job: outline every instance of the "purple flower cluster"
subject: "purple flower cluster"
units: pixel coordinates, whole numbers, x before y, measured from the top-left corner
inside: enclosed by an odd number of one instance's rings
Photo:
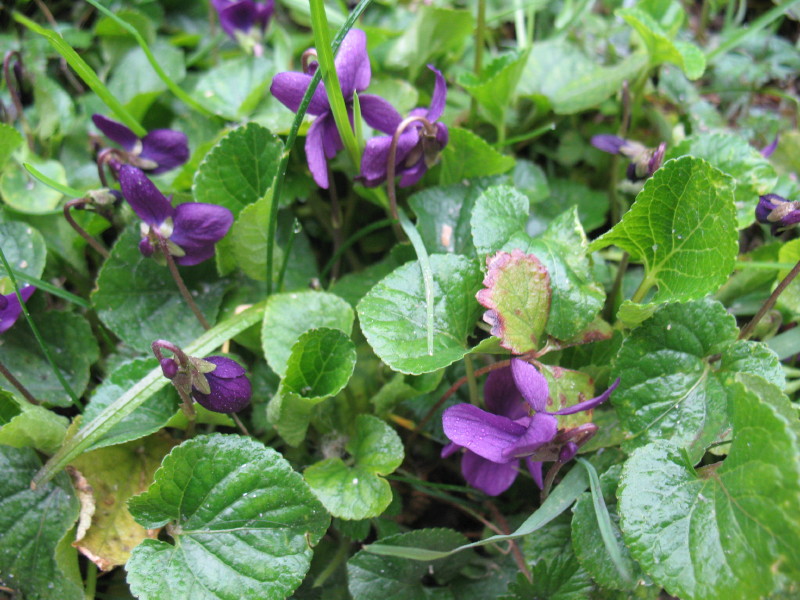
[[[443,449],[442,456],[447,457],[462,448],[466,449],[461,462],[462,472],[468,483],[490,495],[497,495],[509,488],[517,477],[520,459],[524,460],[535,482],[542,488],[542,462],[554,460],[563,463],[572,459],[580,446],[568,435],[559,436],[557,415],[566,415],[593,409],[608,399],[618,384],[619,379],[600,396],[554,412],[546,411],[549,389],[545,378],[532,364],[516,358],[511,360],[511,366],[491,372],[487,378],[484,389],[484,397],[488,412],[470,404],[456,404],[443,413],[443,426],[445,434],[452,442]]]
[[[772,235],[776,235],[787,229],[791,228],[800,223],[800,202],[796,201],[790,201],[776,194],[768,194],[759,197],[759,201],[756,208],[756,217],[757,221],[763,224],[771,225]]]
[[[626,177],[631,181],[636,182],[645,180],[652,176],[662,165],[666,148],[666,144],[662,142],[656,149],[648,148],[641,143],[607,134],[592,136],[591,142],[593,146],[607,153],[623,155],[631,160],[626,171]]]
[[[161,239],[166,241],[168,250],[178,265],[188,266],[199,264],[214,255],[215,244],[226,235],[233,222],[233,215],[227,208],[212,204],[189,202],[173,207],[171,203],[146,176],[142,170],[129,165],[124,165],[119,168],[119,180],[123,196],[134,211],[143,221],[142,233],[143,237],[139,247],[143,255],[150,256],[159,249]]]
[[[378,96],[360,93],[368,87],[371,79],[371,70],[366,47],[366,34],[354,28],[345,37],[335,59],[335,67],[351,123],[354,119],[353,109],[354,97],[357,93],[362,117],[369,126],[385,135],[368,140],[362,158],[360,179],[366,186],[377,186],[387,178],[387,164],[392,138],[401,126],[408,128],[398,139],[395,161],[396,174],[401,176],[400,186],[408,186],[417,182],[438,157],[439,152],[448,142],[448,131],[444,124],[436,123],[445,108],[446,86],[444,78],[438,70],[429,66],[436,75],[436,83],[430,108],[426,109],[415,109],[406,121],[389,102]],[[314,92],[307,112],[317,117],[309,129],[306,139],[305,148],[309,168],[317,184],[326,190],[329,186],[327,162],[344,148],[331,111],[330,104],[324,84],[320,83]],[[308,65],[305,72],[286,72],[277,74],[272,81],[271,93],[288,108],[296,113],[318,65]]]

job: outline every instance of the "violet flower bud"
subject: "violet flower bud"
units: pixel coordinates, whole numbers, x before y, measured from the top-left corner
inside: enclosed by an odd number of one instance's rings
[[[759,197],[759,201],[756,210],[756,217],[757,221],[763,224],[771,225],[773,236],[800,223],[800,202],[796,201],[790,201],[776,194],[768,194]]]
[[[232,413],[240,411],[250,403],[252,388],[245,369],[235,361],[229,358],[221,356],[211,356],[202,360],[215,365],[214,369],[203,374],[208,384],[209,393],[202,393],[194,384],[191,393],[191,397],[200,404],[210,411],[222,413]]]
[[[591,144],[598,149],[611,154],[619,154],[631,159],[626,171],[626,177],[633,182],[642,181],[652,176],[658,168],[662,165],[667,144],[663,142],[656,148],[649,148],[638,142],[607,134],[592,136]]]
[[[179,368],[177,361],[171,358],[164,358],[160,360],[160,364],[164,377],[165,377],[171,380],[174,379],[178,372]]]
[[[179,131],[168,129],[157,129],[150,132],[142,138],[138,138],[134,132],[124,125],[98,114],[93,114],[92,119],[95,125],[107,138],[120,145],[125,152],[124,156],[129,164],[140,168],[154,175],[166,172],[183,164],[187,161],[190,155],[187,138],[185,134]]]

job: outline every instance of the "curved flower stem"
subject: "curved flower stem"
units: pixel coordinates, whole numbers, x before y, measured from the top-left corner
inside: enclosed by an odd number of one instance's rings
[[[400,220],[398,212],[395,187],[396,161],[397,146],[399,142],[399,138],[407,127],[414,122],[422,122],[425,132],[434,136],[436,135],[436,128],[425,117],[417,116],[410,116],[405,119],[399,124],[394,133],[387,158],[387,177],[386,181],[391,215],[396,222],[393,226],[398,239],[403,240],[402,231],[398,224]]]
[[[553,463],[546,475],[543,484],[543,488],[541,492],[541,502],[543,503],[549,495],[556,476],[565,463],[558,461]]]
[[[30,404],[39,405],[40,401],[36,399],[30,391],[9,371],[1,361],[0,364],[0,372],[23,396]]]
[[[83,209],[88,202],[84,199],[74,199],[67,202],[63,208],[64,217],[73,229],[94,249],[106,259],[110,256],[109,252],[96,240],[75,221],[70,212],[72,208]]]
[[[196,412],[194,408],[192,399],[183,387],[173,384],[182,401],[182,405],[181,408],[187,419],[187,426],[184,435],[185,440],[194,436],[196,425]]]
[[[745,340],[751,336],[756,326],[759,322],[774,306],[778,298],[792,282],[800,272],[800,260],[794,267],[778,285],[756,314],[740,332],[738,339]]]
[[[97,159],[98,175],[101,182],[104,187],[109,187],[105,172],[105,166],[111,163],[112,160],[121,160],[122,162],[126,162],[124,157],[118,149],[114,148],[105,148],[98,153]],[[112,165],[112,174],[116,175],[116,174]]]
[[[12,101],[26,137],[28,148],[34,152],[35,141],[29,124],[24,114],[24,108],[22,104],[21,94],[16,85],[12,81],[11,64],[14,58],[22,71],[23,67],[20,52],[16,50],[6,52],[4,57],[3,66],[3,73],[7,88]]]
[[[40,332],[29,312],[25,302],[21,295],[19,287],[13,270],[7,260],[7,259],[0,245],[0,259],[11,282],[20,305],[23,314],[48,363],[62,387],[78,410],[83,411],[83,407],[80,400],[66,380],[54,360],[49,348],[42,337]]]
[[[191,385],[190,380],[185,371],[190,368],[190,362],[189,358],[181,348],[166,340],[160,339],[155,341],[151,344],[151,348],[158,361],[161,362],[164,358],[162,350],[165,349],[172,353],[174,358],[176,358],[179,364],[181,372],[171,381],[182,402],[181,408],[187,419],[187,427],[185,431],[185,438],[187,439],[193,436],[195,430],[196,416],[196,412],[193,405],[193,400],[190,396],[187,390],[191,389]]]
[[[164,256],[171,274],[181,294],[189,307],[205,330],[209,330],[211,327],[202,312],[193,299],[190,292],[186,286],[168,247],[167,242],[162,236],[157,234],[158,243],[161,251]]]
[[[171,352],[178,361],[181,368],[187,368],[190,364],[188,356],[183,351],[180,347],[166,340],[160,339],[151,343],[151,348],[158,361],[161,362],[164,358],[163,354],[160,350],[165,349]]]

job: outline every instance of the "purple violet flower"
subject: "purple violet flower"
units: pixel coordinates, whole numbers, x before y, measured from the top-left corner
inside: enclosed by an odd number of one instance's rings
[[[119,180],[123,196],[137,215],[143,220],[142,228],[143,238],[139,246],[140,250],[144,256],[150,256],[159,248],[158,237],[164,238],[178,265],[189,266],[201,263],[214,255],[214,244],[225,236],[233,222],[233,216],[230,210],[224,207],[212,204],[189,202],[173,207],[169,199],[165,197],[140,169],[125,164],[119,171]]]
[[[252,0],[211,0],[213,7],[217,11],[221,27],[229,37],[247,49],[251,49],[257,57],[263,53],[262,39],[274,12],[274,0],[266,0],[266,2],[259,2]]]
[[[658,168],[662,165],[667,144],[663,142],[656,148],[648,148],[641,143],[607,134],[592,136],[591,144],[602,151],[612,154],[620,154],[632,160],[627,167],[626,176],[630,181],[642,181],[652,176]]]
[[[317,184],[326,190],[329,186],[327,164],[343,148],[323,82],[315,90],[308,108],[308,113],[317,117],[310,127],[306,136],[305,149],[309,168]],[[371,70],[366,48],[366,35],[362,30],[352,29],[343,40],[335,59],[335,67],[351,122],[353,118],[353,95],[368,88],[371,77]],[[296,113],[313,76],[311,73],[283,72],[274,76],[270,89],[271,93],[288,108]],[[393,133],[400,118],[396,110],[385,99],[369,94],[358,94],[361,114],[369,126],[385,133]],[[313,72],[314,68],[307,69]]]
[[[0,295],[0,335],[13,326],[22,313],[22,308],[16,293],[12,292],[11,294],[5,295]],[[27,285],[20,289],[20,294],[24,302],[27,302],[36,289],[35,286]]]
[[[444,124],[437,122],[444,111],[447,91],[445,77],[432,65],[428,65],[429,69],[435,73],[436,81],[429,109],[417,108],[411,111],[409,117],[423,117],[435,128],[435,133],[426,131],[427,127],[420,121],[411,122],[399,137],[395,156],[396,174],[401,176],[400,187],[407,187],[416,183],[438,160],[440,152],[447,144],[449,137],[448,129]],[[386,115],[386,124],[391,130],[381,130],[390,135],[375,137],[367,141],[362,158],[360,180],[368,187],[375,187],[387,179],[387,164],[394,133],[403,120],[395,110],[395,115]]]
[[[773,236],[800,223],[800,202],[796,201],[790,201],[776,194],[768,194],[759,197],[759,201],[756,208],[756,218],[759,223],[771,225]]]
[[[122,147],[126,154],[123,161],[155,175],[168,171],[185,163],[190,155],[186,134],[175,130],[165,129],[157,129],[150,132],[143,138],[138,138],[134,132],[124,125],[98,114],[93,114],[92,119],[96,127],[108,138]]]
[[[557,415],[566,415],[592,409],[607,400],[618,384],[618,380],[600,396],[554,412],[545,411],[550,389],[545,378],[533,365],[520,359],[512,359],[511,366],[491,373],[487,379],[484,390],[487,412],[470,404],[457,404],[447,409],[442,416],[445,435],[453,442],[444,448],[442,456],[448,456],[461,447],[467,448],[462,463],[462,473],[469,484],[491,495],[497,495],[508,489],[516,477],[520,459],[524,458],[537,486],[542,487],[542,461],[567,462],[577,453],[578,445],[569,439],[568,433],[559,437]]]
[[[214,370],[203,373],[210,389],[210,393],[204,393],[192,386],[191,396],[194,400],[210,411],[222,413],[232,413],[240,411],[249,404],[252,393],[251,383],[246,375],[246,370],[238,363],[232,359],[221,356],[210,356],[202,360],[215,366]]]
[[[779,143],[780,135],[776,134],[775,138],[770,144],[763,148],[760,152],[763,157],[767,158],[771,157],[777,148]]]

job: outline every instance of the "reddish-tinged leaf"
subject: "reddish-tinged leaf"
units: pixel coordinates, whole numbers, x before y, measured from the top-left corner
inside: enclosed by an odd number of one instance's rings
[[[502,251],[487,259],[487,273],[483,283],[485,289],[480,290],[476,296],[480,304],[488,309],[482,317],[492,328],[491,333],[499,338],[502,346],[516,354],[522,354],[536,349],[540,338],[544,331],[550,311],[551,291],[549,274],[540,261],[533,254],[526,254],[519,250],[514,250],[510,253]]]

